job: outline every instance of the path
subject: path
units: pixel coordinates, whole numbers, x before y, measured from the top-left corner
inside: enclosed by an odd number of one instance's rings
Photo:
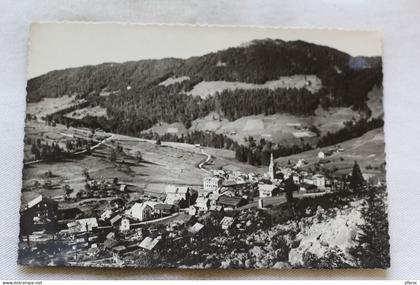
[[[111,136],[108,137],[104,139],[95,145],[91,147],[91,150],[93,150],[97,148],[102,145],[104,145],[107,140],[112,139],[114,135],[112,133]],[[24,166],[25,166],[42,162],[44,161],[43,159],[39,159],[34,161],[24,162]],[[76,155],[83,154],[87,152],[87,150],[83,149],[85,150],[77,151],[70,154]],[[60,132],[61,135],[68,137],[72,137],[73,138],[78,136],[76,135],[71,135],[63,133]]]
[[[207,173],[210,172],[202,167],[211,160],[211,155],[206,153],[203,148],[202,150],[201,148],[201,153],[208,156],[207,157],[203,162],[202,162],[198,165],[198,169],[199,168]]]

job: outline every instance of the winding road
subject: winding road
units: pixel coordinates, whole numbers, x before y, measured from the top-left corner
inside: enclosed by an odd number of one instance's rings
[[[203,162],[199,163],[198,168],[199,168],[207,173],[210,172],[202,167],[211,160],[211,155],[206,153],[203,149],[201,149],[201,153],[205,155],[207,155],[207,157]]]

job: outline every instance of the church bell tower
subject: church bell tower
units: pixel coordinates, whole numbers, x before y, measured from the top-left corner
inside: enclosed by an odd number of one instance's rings
[[[273,180],[275,177],[275,169],[274,164],[273,155],[271,152],[270,161],[268,174],[271,180]]]

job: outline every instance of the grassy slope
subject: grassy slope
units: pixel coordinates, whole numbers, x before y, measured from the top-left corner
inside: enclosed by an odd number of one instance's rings
[[[378,166],[385,161],[385,145],[383,128],[379,128],[368,132],[358,138],[352,139],[339,144],[344,150],[343,152],[334,154],[326,158],[331,161],[325,165],[328,168],[336,167],[339,169],[337,173],[341,174],[350,172],[355,161],[357,161],[361,168],[362,172],[367,173],[371,173],[378,172],[374,170],[366,171],[366,165]],[[309,163],[305,166],[314,168],[314,164],[319,161],[317,155],[319,151],[326,151],[329,147],[319,149],[313,150],[290,156],[278,158],[276,161],[279,165],[286,165],[289,160],[294,164],[301,158],[305,159]]]

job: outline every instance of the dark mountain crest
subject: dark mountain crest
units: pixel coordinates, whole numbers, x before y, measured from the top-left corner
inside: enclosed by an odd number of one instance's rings
[[[105,63],[53,71],[41,76],[29,80],[27,86],[27,101],[37,101],[44,97],[56,97],[76,93],[83,97],[89,94],[99,94],[104,88],[121,91],[120,96],[126,91],[128,86],[138,96],[150,90],[155,90],[159,83],[171,77],[189,76],[190,80],[183,83],[183,90],[188,90],[201,81],[212,81],[223,80],[262,84],[270,80],[275,80],[282,76],[288,76],[298,74],[314,74],[321,79],[323,86],[322,93],[329,92],[328,97],[322,97],[320,101],[325,107],[332,106],[356,106],[356,108],[363,108],[367,95],[374,85],[382,83],[382,63],[380,58],[358,57],[354,58],[347,54],[332,48],[302,41],[285,41],[277,39],[258,39],[240,46],[186,59],[169,58],[159,59],[151,59],[121,63]],[[170,90],[177,91],[176,87],[169,86]]]

